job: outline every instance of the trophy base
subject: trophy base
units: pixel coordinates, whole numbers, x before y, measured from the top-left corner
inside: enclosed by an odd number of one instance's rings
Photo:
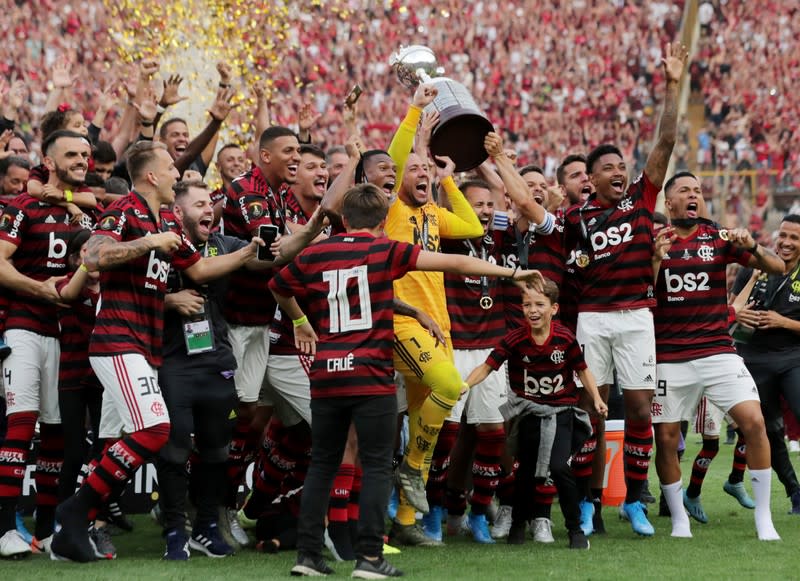
[[[448,156],[454,161],[456,172],[464,172],[475,168],[488,158],[484,145],[485,136],[494,130],[492,123],[485,117],[479,114],[466,114],[462,113],[447,120],[440,122],[433,132],[430,143],[430,149],[433,155]]]

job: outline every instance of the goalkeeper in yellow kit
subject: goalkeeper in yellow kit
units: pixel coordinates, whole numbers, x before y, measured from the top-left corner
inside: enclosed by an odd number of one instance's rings
[[[425,483],[440,429],[459,397],[464,383],[453,363],[449,339],[450,323],[447,311],[442,272],[409,272],[394,284],[395,297],[430,315],[440,327],[448,341],[444,344],[438,343],[414,318],[398,315],[394,317],[395,339],[394,363],[396,370],[405,377],[409,414],[409,443],[403,463],[398,470],[397,479],[402,491],[396,518],[389,536],[391,544],[412,545],[427,545],[440,544],[428,538],[416,525],[415,511],[428,512]],[[412,104],[388,151],[399,168],[397,196],[390,207],[385,227],[386,234],[389,238],[422,246],[424,250],[439,252],[441,238],[469,239],[483,235],[483,226],[453,180],[454,163],[448,158],[438,158],[436,171],[452,208],[452,213],[432,201],[432,182],[427,157],[409,153],[422,109]]]

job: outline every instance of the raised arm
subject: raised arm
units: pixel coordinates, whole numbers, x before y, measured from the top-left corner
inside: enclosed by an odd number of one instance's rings
[[[438,94],[438,89],[430,84],[420,84],[416,90],[412,102],[404,119],[398,128],[388,148],[388,152],[397,166],[396,184],[401,184],[406,160],[413,147],[416,132],[424,107],[431,103]]]
[[[172,252],[178,249],[181,243],[181,238],[173,232],[163,232],[133,240],[122,242],[108,236],[100,234],[95,234],[88,239],[87,246],[87,252],[83,262],[90,271],[102,271],[111,269],[126,263],[156,249],[160,249],[166,252]]]
[[[678,110],[679,87],[688,56],[688,50],[685,46],[676,43],[666,45],[666,56],[662,60],[666,82],[663,111],[661,116],[656,144],[647,159],[644,172],[652,183],[659,187],[663,185],[670,159],[676,140],[677,132]]]
[[[220,87],[216,94],[214,102],[208,112],[211,117],[211,119],[205,128],[188,144],[186,149],[182,155],[175,161],[175,165],[182,174],[194,161],[197,157],[201,155],[206,147],[216,136],[222,124],[229,114],[231,109],[231,105],[230,101],[235,93],[234,89],[229,87]]]

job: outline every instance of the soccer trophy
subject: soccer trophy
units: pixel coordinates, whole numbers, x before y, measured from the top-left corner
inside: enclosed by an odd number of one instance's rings
[[[449,78],[441,76],[444,71],[438,64],[434,53],[430,48],[418,45],[403,47],[390,57],[390,64],[395,71],[401,83],[407,87],[414,89],[421,83],[431,83],[438,89],[438,95],[426,109],[439,111],[440,121],[431,133],[430,150],[434,155],[450,157],[454,161],[456,171],[461,172],[475,168],[483,162],[488,156],[484,147],[484,138],[489,132],[494,131],[493,125],[479,109],[472,96],[462,84]]]

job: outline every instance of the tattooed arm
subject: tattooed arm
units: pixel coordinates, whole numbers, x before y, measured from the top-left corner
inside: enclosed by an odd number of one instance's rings
[[[164,232],[124,242],[117,241],[108,236],[102,235],[92,235],[87,244],[87,253],[83,262],[89,271],[108,270],[135,259],[155,249],[160,249],[166,252],[172,252],[178,249],[181,243],[180,236],[172,232]]]

